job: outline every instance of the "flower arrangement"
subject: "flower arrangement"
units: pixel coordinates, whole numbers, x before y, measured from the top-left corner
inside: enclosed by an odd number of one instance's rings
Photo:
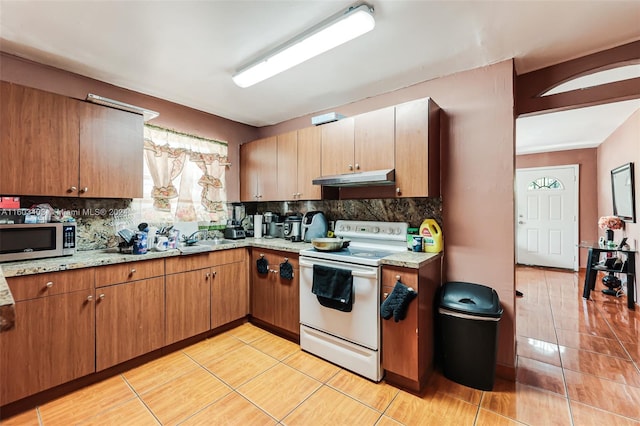
[[[624,227],[624,223],[619,217],[615,216],[602,216],[598,221],[598,225],[600,229],[604,229],[613,230],[621,229]]]

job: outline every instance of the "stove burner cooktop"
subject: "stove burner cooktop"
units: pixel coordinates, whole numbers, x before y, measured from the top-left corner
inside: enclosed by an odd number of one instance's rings
[[[348,263],[375,266],[379,265],[381,259],[393,254],[406,251],[406,233],[408,224],[400,222],[341,221],[336,221],[336,237],[343,238],[351,241],[350,246],[341,250],[330,252],[317,250],[313,248],[300,251],[302,256]]]

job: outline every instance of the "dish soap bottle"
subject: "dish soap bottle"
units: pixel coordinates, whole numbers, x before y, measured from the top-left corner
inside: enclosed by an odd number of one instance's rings
[[[423,251],[431,253],[438,253],[442,251],[443,247],[443,238],[441,229],[437,222],[433,219],[425,219],[422,223],[420,227],[419,233],[423,238]]]

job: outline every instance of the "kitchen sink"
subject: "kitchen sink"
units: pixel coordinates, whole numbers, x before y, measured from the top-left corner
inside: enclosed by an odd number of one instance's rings
[[[235,240],[219,239],[207,239],[205,240],[201,240],[199,241],[194,245],[199,246],[197,245],[204,246],[215,246],[223,244],[229,244],[237,242]]]
[[[212,247],[214,247],[226,244],[231,244],[237,242],[233,240],[221,239],[209,239],[205,240],[201,240],[191,245],[181,244],[178,248],[182,254],[189,254],[205,252],[211,251]]]

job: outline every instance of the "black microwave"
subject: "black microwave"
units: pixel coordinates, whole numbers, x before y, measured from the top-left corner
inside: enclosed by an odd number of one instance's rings
[[[35,259],[62,256],[73,255],[76,250],[76,223],[55,223],[23,224],[0,224],[0,262]]]

